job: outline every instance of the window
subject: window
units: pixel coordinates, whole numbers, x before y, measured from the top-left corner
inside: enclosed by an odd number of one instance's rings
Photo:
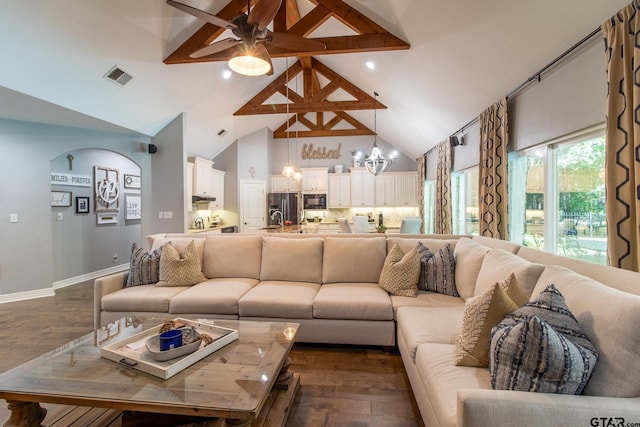
[[[478,235],[478,189],[479,169],[475,167],[459,172],[454,172],[451,176],[452,206],[453,234]]]
[[[434,232],[435,201],[435,181],[425,181],[424,184],[424,230],[425,234],[433,234]]]
[[[509,194],[510,240],[531,247],[601,264],[606,264],[606,234],[604,172],[604,160],[605,138],[601,129],[552,143],[545,147],[510,154],[509,165]]]

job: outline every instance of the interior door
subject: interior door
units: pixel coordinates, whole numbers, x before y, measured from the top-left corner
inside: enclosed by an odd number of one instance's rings
[[[259,229],[266,226],[265,219],[267,208],[265,188],[266,190],[266,181],[257,181],[241,180],[240,185],[240,232]]]

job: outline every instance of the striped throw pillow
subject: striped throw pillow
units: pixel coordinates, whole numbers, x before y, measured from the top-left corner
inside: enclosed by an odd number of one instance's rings
[[[496,389],[565,394],[580,394],[586,385],[598,359],[599,354],[570,311],[561,292],[551,283],[538,298],[506,316],[504,320],[493,328],[491,334],[490,359],[490,372],[492,387]]]
[[[448,243],[438,251],[432,254],[420,241],[417,250],[420,254],[421,264],[421,272],[422,278],[418,284],[424,283],[424,289],[430,291],[452,296],[459,296],[455,284],[455,262],[452,249]]]
[[[159,248],[149,253],[139,246],[134,241],[131,252],[129,272],[125,286],[126,287],[130,287],[148,284],[153,284],[159,282],[159,265],[162,252],[162,247]]]

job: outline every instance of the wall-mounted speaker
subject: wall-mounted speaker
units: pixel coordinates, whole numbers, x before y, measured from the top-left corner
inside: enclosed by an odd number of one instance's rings
[[[152,144],[148,144],[148,152],[149,154],[153,154],[157,152],[158,149],[156,145]]]

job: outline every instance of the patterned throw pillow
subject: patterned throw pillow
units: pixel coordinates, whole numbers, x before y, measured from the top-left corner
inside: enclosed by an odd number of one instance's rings
[[[421,271],[419,276],[418,289],[421,290],[426,290],[425,276],[424,272],[426,271],[426,265],[429,258],[433,257],[433,254],[428,247],[421,242],[419,242],[416,248],[420,259],[421,265]]]
[[[490,371],[492,387],[496,389],[567,394],[580,394],[589,380],[599,356],[597,351],[568,308],[563,296],[554,285],[550,284],[536,300],[506,316],[504,320],[494,327],[491,333],[490,362]]]
[[[182,254],[179,254],[177,250],[169,243],[163,244],[163,253],[160,260],[159,281],[155,286],[188,286],[208,280],[201,271],[201,267],[200,256],[193,240],[187,246]]]
[[[384,265],[379,280],[379,285],[388,292],[395,295],[411,297],[416,297],[418,291],[417,284],[420,272],[420,262],[417,251],[415,248],[405,255],[396,243],[392,248],[385,260]]]
[[[424,283],[423,289],[452,296],[459,296],[455,284],[455,262],[452,249],[448,243],[433,255],[420,241],[416,249],[421,255],[421,270],[420,274],[422,277],[419,283]]]
[[[461,334],[457,337],[454,357],[456,366],[489,367],[489,350],[491,329],[497,324],[508,314],[514,311],[527,302],[526,298],[520,289],[515,275],[511,274],[508,278],[495,284],[483,294],[466,300]]]
[[[153,284],[159,282],[159,265],[162,252],[162,247],[149,253],[139,246],[134,242],[132,246],[130,261],[130,268],[125,287],[130,287],[148,284]]]

